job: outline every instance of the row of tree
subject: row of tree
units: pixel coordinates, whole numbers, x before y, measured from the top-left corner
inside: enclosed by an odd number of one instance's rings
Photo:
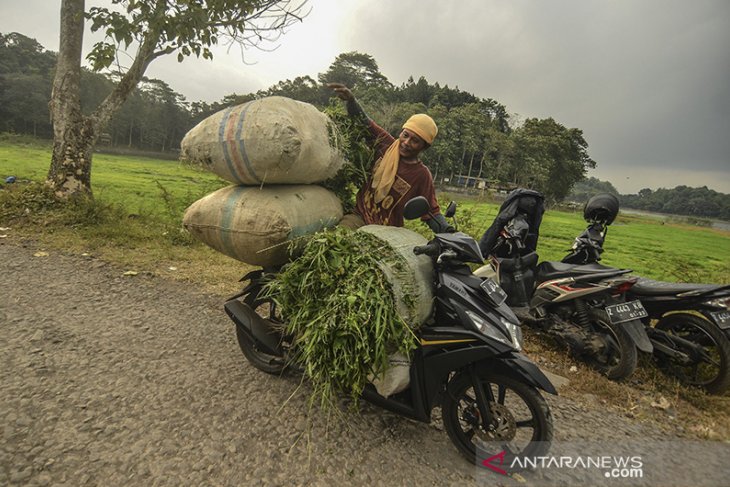
[[[630,208],[660,213],[720,219],[730,221],[730,195],[714,191],[705,186],[696,188],[681,185],[671,189],[661,188],[654,190],[647,188],[642,189],[636,194],[620,194],[610,182],[600,180],[594,177],[590,177],[576,183],[569,195],[569,199],[576,202],[585,202],[592,196],[599,193],[611,193],[617,195],[622,207]]]
[[[343,83],[351,88],[370,117],[394,135],[399,132],[402,124],[413,113],[427,113],[434,118],[439,128],[439,134],[432,148],[423,153],[424,162],[429,166],[437,181],[445,180],[469,187],[483,181],[493,187],[523,187],[540,189],[550,201],[562,200],[576,182],[585,177],[586,170],[596,166],[588,153],[588,145],[580,129],[566,127],[551,118],[544,119],[530,118],[522,122],[514,121],[505,106],[490,98],[484,99],[459,89],[430,82],[423,77],[395,86],[380,72],[376,60],[370,55],[357,52],[339,54],[326,72],[318,74],[317,81],[308,75],[282,81],[265,90],[245,95],[230,95],[213,104],[196,104],[197,113],[212,113],[228,106],[267,96],[285,96],[313,104],[321,108],[332,102],[332,91],[325,85],[332,82]]]
[[[480,181],[501,187],[526,187],[540,190],[552,201],[564,199],[574,184],[584,178],[586,169],[596,165],[588,153],[588,145],[580,129],[568,128],[551,118],[544,119],[530,118],[519,123],[510,116],[506,107],[493,99],[484,99],[459,89],[430,82],[423,77],[395,86],[380,71],[374,58],[367,54],[349,51],[338,56],[327,71],[318,75],[317,80],[306,75],[282,81],[267,89],[243,95],[232,94],[215,103],[190,102],[161,80],[142,78],[98,134],[96,143],[147,150],[168,151],[177,149],[184,134],[200,120],[226,107],[261,97],[279,95],[310,103],[322,109],[334,101],[326,82],[339,82],[350,86],[370,116],[394,135],[412,113],[423,112],[433,116],[439,127],[439,135],[434,146],[424,153],[424,160],[438,181],[448,180],[461,185],[474,185]],[[18,33],[0,34],[0,131],[11,131],[47,137],[53,135],[48,104],[58,55],[45,49],[36,41]],[[82,68],[80,96],[82,113],[89,117],[123,80],[122,73],[107,71],[102,74]]]
[[[621,204],[626,207],[655,212],[693,216],[715,218],[730,221],[730,195],[725,194],[709,189],[705,186],[696,188],[681,185],[671,189],[660,188],[654,191],[647,188],[641,190],[636,194],[620,195]]]
[[[49,103],[57,54],[47,50],[35,40],[18,33],[0,34],[0,131],[22,133],[50,139],[53,133],[49,108]],[[182,96],[161,80],[143,78],[101,133],[99,144],[162,152],[176,149],[185,133],[197,122],[195,114]],[[90,114],[112,90],[120,75],[112,73],[101,74],[85,69],[81,73],[80,101],[83,113]]]

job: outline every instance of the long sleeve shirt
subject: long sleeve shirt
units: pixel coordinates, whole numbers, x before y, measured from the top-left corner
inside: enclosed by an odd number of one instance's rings
[[[429,201],[431,208],[431,213],[435,215],[441,212],[436,198],[432,175],[427,167],[420,160],[415,163],[399,163],[395,180],[388,195],[379,203],[375,203],[375,194],[372,185],[372,171],[366,183],[359,191],[356,197],[356,212],[362,217],[366,224],[376,224],[402,227],[404,222],[403,211],[406,202],[416,196],[424,196]],[[378,159],[382,158],[385,152],[395,139],[392,135],[367,117],[362,117],[370,131]],[[425,216],[422,220],[428,220],[431,216]]]

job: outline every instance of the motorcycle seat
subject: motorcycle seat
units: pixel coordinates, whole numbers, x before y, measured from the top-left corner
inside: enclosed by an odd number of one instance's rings
[[[516,258],[498,257],[496,258],[499,263],[501,271],[506,271],[511,272],[515,270],[520,259]],[[521,257],[521,266],[523,269],[535,267],[539,258],[537,253],[531,252]]]
[[[543,282],[549,280],[565,277],[576,277],[584,275],[594,274],[598,273],[607,274],[614,270],[617,274],[622,273],[620,269],[606,266],[596,263],[582,265],[568,264],[560,262],[547,261],[539,264],[537,268],[537,278],[538,282]]]
[[[640,278],[631,288],[630,293],[639,296],[671,296],[683,293],[695,291],[700,293],[707,292],[720,288],[721,286],[709,284],[683,283],[676,283],[652,280],[645,278]]]

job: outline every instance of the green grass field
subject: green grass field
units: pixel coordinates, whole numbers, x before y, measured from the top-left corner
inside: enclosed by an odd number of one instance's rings
[[[621,214],[609,228],[605,243],[602,264],[633,269],[636,274],[656,279],[683,282],[709,282],[730,283],[730,232],[703,227],[678,224],[667,224],[653,218]],[[541,260],[559,260],[565,256],[573,243],[573,239],[585,229],[586,225],[581,213],[548,209],[543,217],[538,244],[538,253]],[[468,218],[463,228],[478,239],[498,214],[499,204],[486,201],[459,201],[459,213],[468,213]],[[446,201],[449,195],[444,195],[440,201]]]
[[[602,264],[630,268],[640,275],[663,280],[691,282],[695,281],[725,283],[730,282],[730,232],[679,224],[667,224],[652,218],[622,214],[610,228],[607,236]],[[102,203],[120,207],[130,219],[142,218],[145,227],[152,228],[159,224],[164,232],[179,225],[185,208],[194,201],[228,183],[210,173],[173,161],[137,157],[96,154],[93,161],[92,184],[96,200]],[[14,175],[20,180],[44,181],[50,163],[50,148],[48,144],[0,139],[0,177]],[[540,232],[538,251],[542,260],[558,260],[565,255],[573,240],[586,226],[579,212],[547,210]],[[457,217],[461,217],[462,224],[460,229],[478,238],[496,216],[499,204],[485,200],[466,199],[459,195]],[[118,238],[126,246],[134,246],[133,228],[126,222],[121,229],[97,228],[96,232],[103,236],[103,240]],[[93,240],[95,229],[84,229],[81,236]],[[139,238],[147,241],[148,248],[155,236],[142,233]],[[450,195],[443,194],[440,199],[447,202]],[[199,249],[194,244],[189,250],[193,252]]]
[[[148,215],[154,218],[166,218],[169,212],[163,204],[165,194],[173,198],[176,203],[185,206],[220,187],[229,184],[211,173],[199,170],[175,161],[103,154],[95,154],[92,163],[92,187],[96,198],[108,204],[120,204],[131,214]],[[50,164],[50,147],[39,143],[15,144],[2,143],[0,138],[0,175],[4,181],[5,176],[13,175],[22,180],[44,181]]]

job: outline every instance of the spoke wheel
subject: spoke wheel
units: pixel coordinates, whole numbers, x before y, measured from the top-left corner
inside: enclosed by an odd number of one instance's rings
[[[657,351],[655,355],[658,367],[664,372],[676,378],[682,383],[703,388],[711,394],[722,394],[730,388],[730,372],[728,368],[730,361],[730,343],[722,331],[712,323],[697,316],[687,313],[676,313],[664,317],[656,324],[655,328],[667,333],[659,338],[664,344],[687,355],[687,359],[681,359],[672,357]],[[691,342],[693,345],[686,344],[684,340]],[[683,340],[674,340],[675,337]]]

